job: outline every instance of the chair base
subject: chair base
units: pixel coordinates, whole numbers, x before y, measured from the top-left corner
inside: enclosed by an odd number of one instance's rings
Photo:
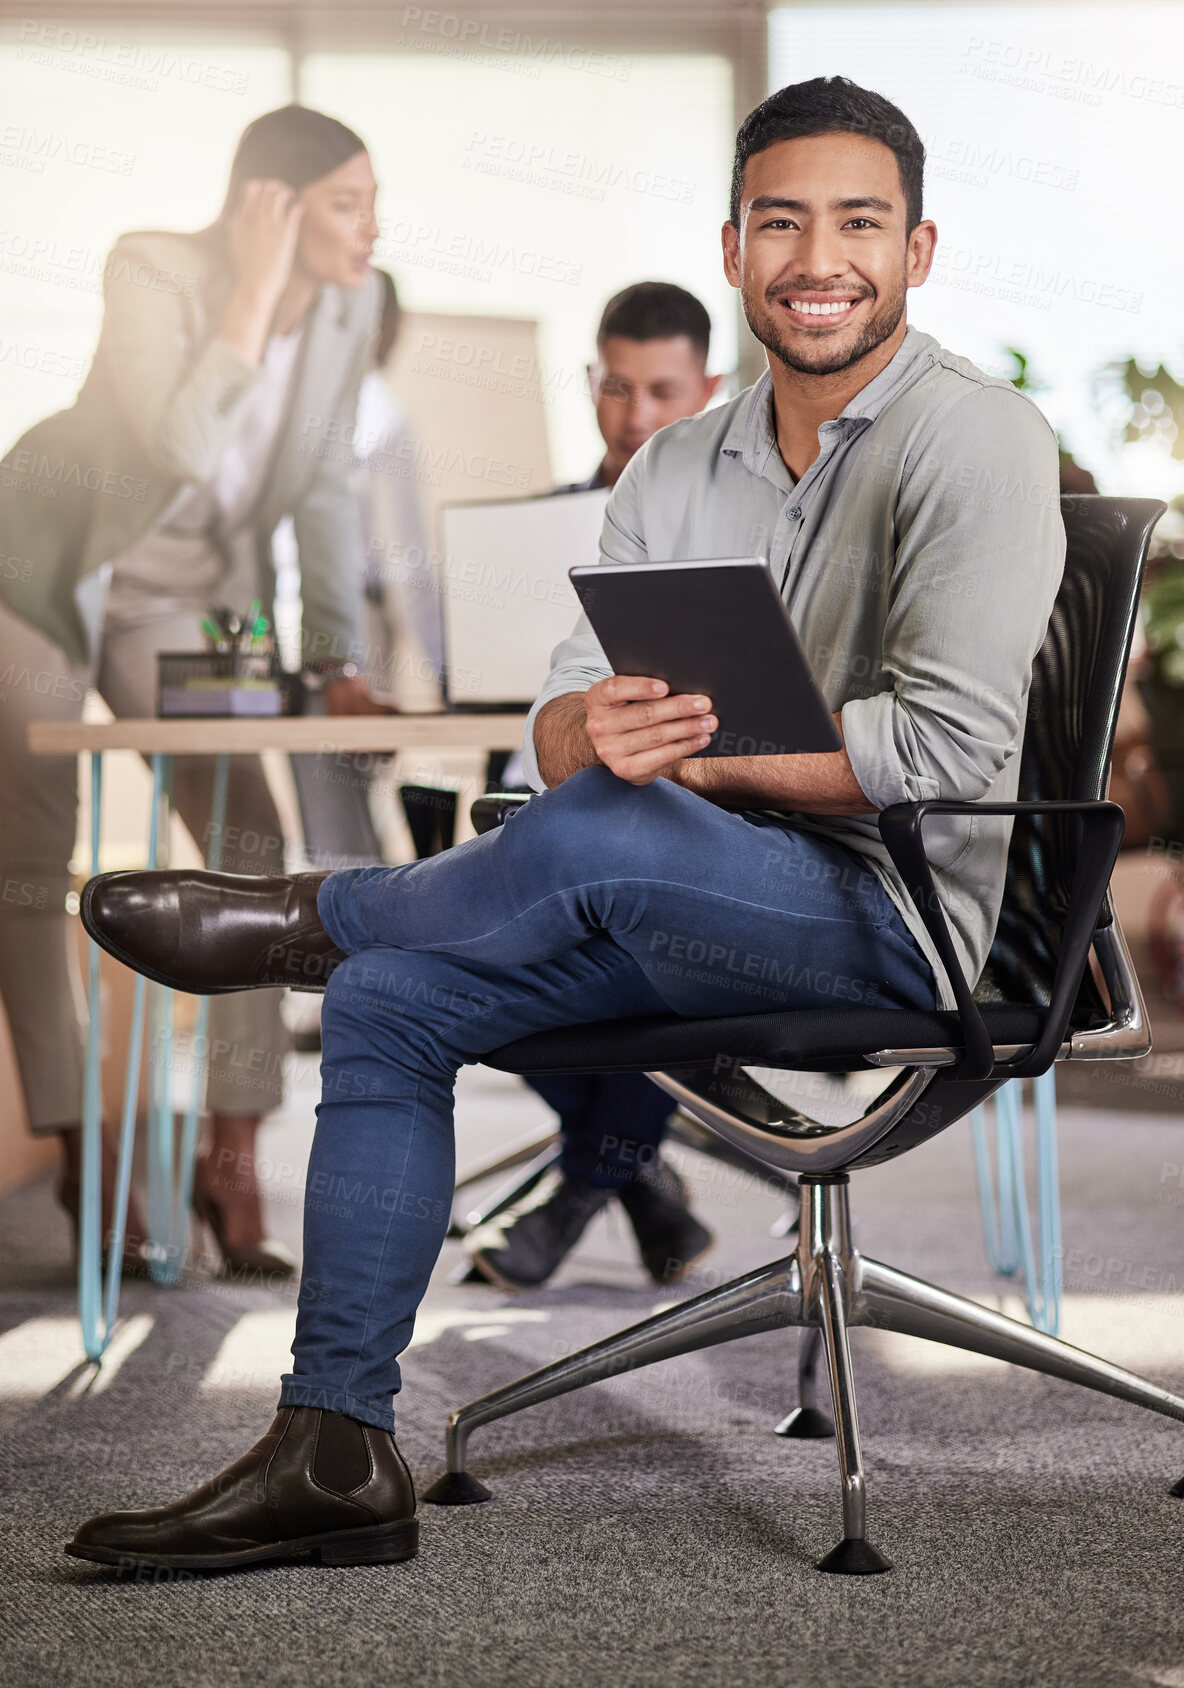
[[[853,1245],[845,1174],[802,1176],[802,1223],[795,1253],[667,1310],[616,1335],[543,1368],[453,1412],[446,1433],[447,1472],[422,1498],[432,1504],[472,1504],[489,1498],[489,1491],[467,1472],[467,1441],[475,1429],[544,1401],[640,1367],[751,1335],[787,1327],[803,1328],[798,1367],[801,1406],[778,1429],[791,1440],[805,1436],[794,1424],[818,1425],[826,1418],[814,1397],[817,1371],[824,1356],[841,1482],[843,1536],[838,1546],[817,1563],[821,1571],[862,1576],[890,1569],[888,1561],[866,1542],[866,1488],[847,1329],[861,1325],[918,1337],[1003,1360],[1102,1392],[1184,1422],[1184,1398],[1012,1319],[860,1255]],[[1184,1496],[1184,1480],[1171,1492]]]
[[[786,1439],[810,1440],[815,1439],[833,1439],[835,1432],[834,1424],[826,1414],[817,1408],[800,1406],[794,1409],[774,1427],[774,1434]]]
[[[865,1576],[885,1573],[892,1569],[892,1563],[866,1540],[859,1538],[852,1539],[844,1538],[827,1554],[816,1562],[816,1569],[825,1573],[853,1576]]]
[[[484,1503],[492,1499],[491,1491],[466,1471],[447,1471],[430,1488],[421,1495],[421,1500],[430,1504],[442,1506],[466,1506]]]

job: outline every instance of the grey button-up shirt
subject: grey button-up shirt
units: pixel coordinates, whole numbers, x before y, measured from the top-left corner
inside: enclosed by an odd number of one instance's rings
[[[661,429],[630,461],[608,500],[601,542],[601,562],[692,560],[759,555],[770,564],[822,693],[841,719],[846,749],[859,785],[875,807],[924,798],[1007,800],[1015,796],[1032,661],[1043,639],[1064,566],[1065,535],[1059,507],[1057,444],[1049,424],[1029,398],[910,327],[892,361],[819,434],[820,455],[796,483],[776,448],[769,373],[728,404]],[[960,960],[973,981],[982,970],[998,918],[1010,830],[1008,820],[982,817],[927,821],[924,839]],[[868,859],[937,974],[941,1007],[954,1006],[949,982],[910,897],[881,843],[874,816],[818,815],[764,809],[751,812],[791,814],[795,827],[824,833]],[[533,790],[543,790],[532,738],[537,711],[560,694],[583,691],[613,671],[583,614],[570,637],[554,648],[549,675],[525,722],[524,773]]]

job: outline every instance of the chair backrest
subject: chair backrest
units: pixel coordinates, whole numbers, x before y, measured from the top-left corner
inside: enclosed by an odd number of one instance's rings
[[[1060,500],[1067,538],[1065,571],[1044,642],[1035,660],[1021,758],[1017,798],[1094,800],[1106,796],[1111,753],[1150,534],[1165,507],[1157,500],[1068,495]],[[1012,831],[1003,899],[994,941],[975,995],[980,999],[1047,1005],[1072,883],[1074,821],[1048,818],[1017,821]],[[1071,1021],[1074,1026],[1100,1022],[1106,1015],[1101,997],[1087,969]]]

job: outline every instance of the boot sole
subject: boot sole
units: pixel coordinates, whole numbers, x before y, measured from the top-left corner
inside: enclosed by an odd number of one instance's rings
[[[418,1552],[418,1520],[414,1518],[375,1528],[324,1533],[222,1554],[162,1554],[126,1549],[107,1548],[97,1544],[65,1544],[66,1555],[102,1564],[122,1567],[141,1566],[166,1569],[216,1570],[272,1561],[307,1559],[329,1566],[343,1566],[401,1562],[413,1558]]]
[[[83,926],[88,935],[99,947],[133,971],[167,988],[197,995],[233,994],[243,990],[256,988],[267,989],[284,988],[308,994],[324,994],[325,984],[289,983],[285,981],[268,981],[239,985],[214,985],[196,986],[152,968],[124,952],[94,923],[91,906],[95,888],[104,880],[118,875],[104,874],[91,879],[83,889],[79,909]]]

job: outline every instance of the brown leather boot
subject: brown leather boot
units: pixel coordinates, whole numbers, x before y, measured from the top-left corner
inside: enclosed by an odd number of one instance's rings
[[[281,985],[300,991],[322,991],[333,970],[346,957],[325,931],[318,914],[317,893],[327,873],[310,872],[286,876],[251,876],[196,870],[141,870],[105,873],[86,882],[79,909],[85,930],[103,949],[134,970],[159,983],[199,995]]]
[[[392,1562],[413,1558],[419,1542],[413,1481],[392,1434],[340,1413],[306,1407],[282,1407],[264,1437],[250,1451],[198,1489],[168,1506],[98,1515],[81,1525],[66,1554],[118,1567],[149,1566],[182,1569],[222,1569],[273,1560],[307,1560],[335,1566]]]

